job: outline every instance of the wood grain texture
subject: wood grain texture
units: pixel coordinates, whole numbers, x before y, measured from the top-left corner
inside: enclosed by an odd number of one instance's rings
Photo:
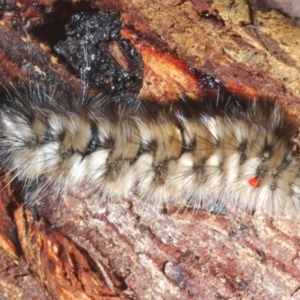
[[[288,102],[298,105],[300,96],[299,79],[299,57],[298,44],[300,39],[299,29],[293,21],[288,19],[276,11],[264,12],[258,12],[257,27],[251,18],[248,5],[243,0],[231,1],[215,0],[210,3],[203,1],[164,1],[163,5],[160,1],[125,1],[120,5],[114,6],[122,9],[124,23],[133,24],[136,29],[154,36],[161,40],[187,62],[189,66],[203,71],[217,78],[230,88],[234,84],[234,91],[251,89],[272,97],[282,97]],[[100,2],[94,1],[95,6],[102,7],[106,1]],[[107,1],[107,6],[111,5],[111,1]]]
[[[202,212],[178,211],[174,208],[161,213],[137,206],[126,199],[103,206],[100,200],[79,195],[67,195],[61,202],[51,197],[51,191],[35,208],[26,210],[21,200],[7,183],[10,178],[4,178],[0,200],[0,296],[5,299],[300,299],[300,218],[241,215],[218,216]],[[186,94],[195,99],[204,93],[192,68],[205,72],[215,77],[236,93],[252,98],[263,95],[282,99],[297,112],[300,101],[300,61],[299,57],[300,29],[290,20],[275,11],[263,12],[258,11],[258,20],[254,23],[249,12],[249,7],[243,0],[229,1],[147,1],[94,1],[90,3],[96,8],[113,8],[119,10],[123,24],[132,26],[123,28],[122,35],[130,40],[142,57],[144,64],[144,81],[140,97],[171,100]],[[30,61],[42,73],[47,69],[47,75],[64,86],[67,91],[80,91],[82,85],[80,80],[53,51],[52,45],[14,26],[16,18],[23,26],[43,25],[45,11],[55,11],[54,1],[39,1],[46,6],[31,5],[32,1],[18,1],[22,9],[16,8],[2,13],[0,24],[0,78],[3,83],[16,83],[19,76],[26,77],[26,67]],[[35,55],[29,55],[28,46],[34,46]]]

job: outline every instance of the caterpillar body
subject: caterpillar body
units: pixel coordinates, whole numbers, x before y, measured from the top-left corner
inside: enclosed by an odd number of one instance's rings
[[[300,159],[291,146],[290,138],[297,133],[300,124],[297,118],[289,116],[281,104],[264,101],[244,101],[228,96],[214,103],[205,101],[161,105],[151,104],[142,104],[126,106],[112,100],[101,100],[99,96],[89,100],[77,100],[61,94],[49,95],[39,90],[30,88],[30,92],[10,94],[2,103],[0,110],[0,154],[2,166],[10,171],[24,186],[39,185],[41,193],[50,186],[54,187],[58,193],[82,191],[98,195],[105,201],[115,201],[126,197],[132,197],[143,204],[152,204],[156,207],[175,204],[196,209],[208,209],[213,205],[215,210],[221,207],[247,211],[261,211],[273,214],[292,213],[300,209]]]

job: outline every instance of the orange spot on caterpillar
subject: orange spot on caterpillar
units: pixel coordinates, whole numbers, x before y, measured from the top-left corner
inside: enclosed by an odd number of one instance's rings
[[[258,178],[256,177],[252,177],[254,178],[250,178],[248,181],[249,185],[253,186],[254,187],[260,186],[259,185],[260,183]]]

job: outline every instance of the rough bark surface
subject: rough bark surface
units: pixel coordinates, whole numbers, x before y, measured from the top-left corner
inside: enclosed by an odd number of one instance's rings
[[[101,204],[101,199],[92,199],[78,195],[67,195],[61,202],[51,198],[51,192],[32,209],[25,208],[20,195],[9,182],[11,178],[7,175],[2,178],[2,190],[0,194],[0,299],[300,299],[300,218],[253,215],[239,213],[226,216],[214,215],[204,212],[179,211],[175,208],[162,213],[141,207],[125,199],[116,203]],[[273,10],[263,12],[242,0],[140,1],[94,1],[90,3],[95,9],[112,8],[118,10],[124,25],[122,36],[130,40],[141,55],[144,65],[143,87],[140,93],[141,99],[149,98],[168,101],[175,100],[184,95],[197,99],[207,92],[207,85],[200,81],[193,69],[204,72],[217,78],[231,91],[250,98],[264,96],[281,99],[295,111],[299,109],[300,99],[300,30],[293,21]],[[61,9],[66,2],[44,1],[33,5],[33,1],[18,1],[18,6],[2,10],[0,24],[0,79],[6,86],[11,82],[16,85],[19,77],[26,77],[26,67],[29,61],[42,73],[47,70],[48,79],[63,84],[66,90],[80,91],[81,81],[54,52],[48,38],[43,41],[28,31],[19,30],[18,22],[25,28],[44,25],[43,15]],[[75,1],[70,5],[79,11],[81,4]],[[30,55],[29,47],[33,47],[36,55]]]

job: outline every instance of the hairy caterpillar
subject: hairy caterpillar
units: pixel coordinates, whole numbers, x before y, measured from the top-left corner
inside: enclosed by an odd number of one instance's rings
[[[248,211],[260,211],[277,214],[294,212],[300,208],[300,160],[291,146],[290,139],[297,133],[299,122],[296,117],[290,117],[279,103],[272,104],[266,101],[243,101],[231,96],[224,97],[213,104],[209,102],[166,104],[162,106],[141,104],[126,106],[112,100],[104,100],[99,96],[89,100],[76,100],[59,93],[49,95],[39,89],[29,88],[26,93],[9,94],[0,107],[0,154],[2,166],[11,171],[14,177],[23,182],[25,187],[34,184],[40,186],[39,194],[49,186],[54,186],[58,193],[83,191],[99,195],[105,201],[112,201],[132,196],[142,203],[155,203],[155,206],[174,204],[199,209],[209,209],[210,205]]]

